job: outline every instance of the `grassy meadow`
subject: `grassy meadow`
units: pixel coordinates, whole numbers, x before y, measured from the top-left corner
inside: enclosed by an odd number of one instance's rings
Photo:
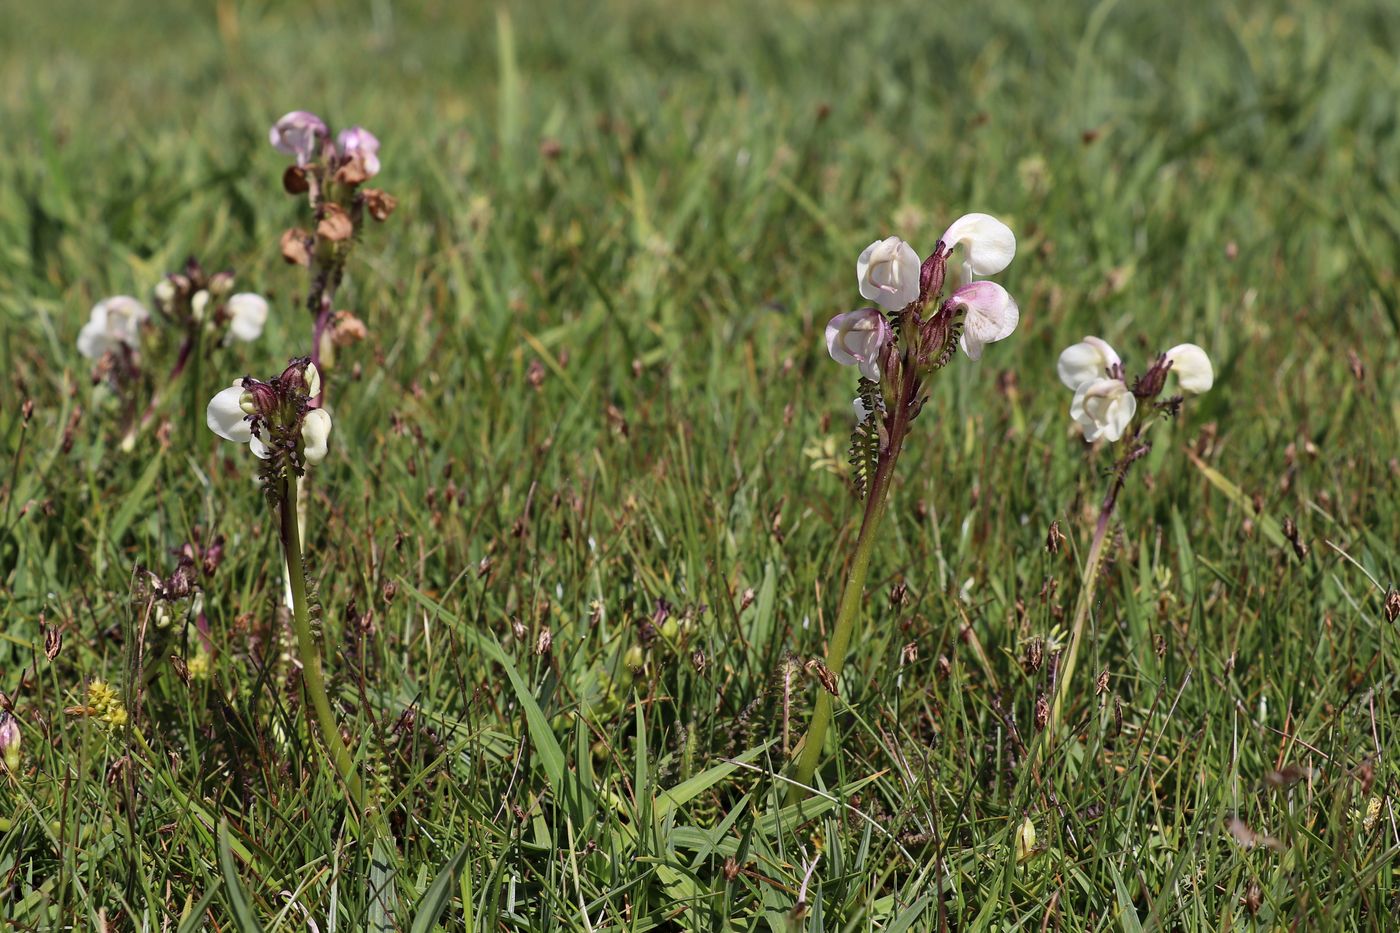
[[[0,688],[23,737],[17,767],[0,768],[0,918],[13,930],[497,931],[1384,930],[1400,910],[1399,633],[1385,606],[1400,560],[1400,8],[1383,0],[1201,3],[512,2],[54,1],[11,5],[0,33],[0,633]],[[358,814],[320,746],[290,653],[277,519],[253,479],[253,457],[204,429],[204,403],[236,376],[273,374],[310,345],[303,270],[284,264],[277,243],[305,206],[284,194],[267,127],[296,108],[374,130],[396,214],[364,232],[337,300],[369,330],[324,369],[335,420],[328,459],[307,478],[305,549],[334,707],[379,816]],[[807,664],[823,654],[861,516],[846,465],[856,375],[827,358],[826,320],[861,305],[852,266],[866,243],[895,233],[924,253],[967,210],[996,214],[1017,233],[1017,259],[998,279],[1021,303],[1016,334],[937,373],[897,470],[815,795],[790,797],[788,767],[822,685]],[[1035,724],[1068,630],[1113,453],[1076,436],[1056,356],[1087,333],[1105,337],[1138,369],[1161,347],[1194,341],[1215,360],[1216,386],[1159,429],[1121,494],[1060,740],[1046,742]],[[138,404],[160,392],[154,423],[123,444],[124,400],[95,382],[74,343],[93,303],[112,294],[142,297],[192,254],[273,302],[262,338],[220,349],[167,385],[175,342],[150,329]],[[169,575],[181,546],[225,537],[222,565],[198,582],[207,635],[190,600],[157,619],[143,571]],[[112,727],[75,712],[98,677],[118,691],[129,719]]]

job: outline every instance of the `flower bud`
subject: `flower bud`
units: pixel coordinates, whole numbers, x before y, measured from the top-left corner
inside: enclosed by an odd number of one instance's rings
[[[0,711],[0,758],[3,762],[7,770],[13,773],[18,771],[20,766],[22,737],[16,718],[10,713],[6,711]]]
[[[257,414],[258,410],[255,396],[251,392],[244,390],[239,397],[239,407],[245,414],[250,415]]]
[[[919,297],[921,278],[921,264],[918,256],[910,245],[896,236],[872,242],[860,255],[856,264],[860,294],[891,312],[897,312]]]
[[[293,111],[286,114],[269,130],[269,142],[282,154],[295,156],[297,166],[304,166],[318,154],[329,133],[326,124],[315,114],[305,111]]]
[[[153,299],[158,309],[164,314],[170,314],[177,296],[177,289],[175,283],[168,277],[158,282],[153,290]]]
[[[191,300],[191,311],[193,320],[197,322],[203,322],[210,299],[210,295],[207,290],[201,289],[195,293]]]
[[[307,390],[308,396],[313,398],[320,395],[321,391],[321,378],[317,366],[313,363],[308,363],[302,374],[304,384]]]
[[[211,295],[216,299],[222,299],[230,292],[235,281],[235,277],[232,271],[225,270],[217,273],[210,277],[207,287]]]

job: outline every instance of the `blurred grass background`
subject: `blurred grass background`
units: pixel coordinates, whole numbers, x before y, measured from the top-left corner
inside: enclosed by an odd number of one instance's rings
[[[1396,579],[1400,516],[1397,242],[1400,231],[1400,10],[1388,3],[649,3],[59,3],[11,4],[0,48],[0,338],[5,356],[0,681],[24,727],[26,763],[1,786],[0,893],[17,929],[239,920],[213,831],[227,813],[251,910],[269,928],[407,929],[441,867],[459,865],[441,922],[450,929],[752,929],[1221,928],[1242,925],[1383,929],[1396,908],[1393,742],[1397,652],[1381,599]],[[374,130],[398,213],[359,247],[343,299],[371,328],[333,373],[334,457],[315,477],[309,546],[343,712],[393,815],[390,837],[358,835],[304,730],[295,680],[276,656],[280,572],[273,524],[237,450],[184,432],[183,391],[162,409],[178,429],[119,451],[116,400],[92,388],[73,341],[93,301],[113,293],[142,295],[191,253],[275,300],[267,334],[205,366],[206,397],[235,375],[273,373],[307,342],[298,271],[281,264],[277,236],[301,218],[265,132],[279,114],[299,107]],[[897,232],[925,255],[949,220],[970,209],[996,213],[1018,232],[1019,255],[1002,280],[1023,308],[1016,336],[942,373],[905,460],[868,600],[867,636],[844,682],[843,747],[823,774],[836,799],[820,814],[782,808],[783,745],[800,733],[815,684],[795,666],[820,654],[858,514],[841,478],[853,382],[826,358],[820,332],[829,316],[857,305],[852,261],[870,239]],[[1217,387],[1157,440],[1126,491],[1072,721],[1082,738],[1037,767],[1019,752],[1048,676],[1020,664],[1030,641],[1056,638],[1111,457],[1072,438],[1055,355],[1087,332],[1106,337],[1139,366],[1161,347],[1194,340],[1217,361]],[[166,660],[194,649],[179,626],[138,641],[133,568],[167,571],[196,526],[228,536],[228,559],[203,594],[217,646],[210,678],[185,687]],[[95,675],[142,692],[138,726],[159,755],[63,714]],[[1017,865],[1013,834],[1028,817],[1045,851]],[[1234,815],[1281,846],[1242,847],[1226,823]],[[687,624],[648,641],[659,599]],[[1240,491],[1236,502],[1185,456],[1188,447]],[[1288,516],[1311,550],[1300,559],[1276,531]],[[806,864],[820,850],[804,917],[795,907]],[[43,658],[42,625],[64,631],[60,657]],[[1058,557],[1042,547],[1055,519],[1071,543]],[[1296,785],[1274,773],[1289,765],[1316,770]],[[171,347],[156,344],[149,369],[164,372]]]

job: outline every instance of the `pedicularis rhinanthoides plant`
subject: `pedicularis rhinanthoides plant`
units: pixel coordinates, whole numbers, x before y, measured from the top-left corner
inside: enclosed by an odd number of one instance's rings
[[[861,295],[877,305],[837,315],[826,327],[827,349],[837,363],[857,367],[860,373],[854,406],[857,419],[850,450],[857,490],[865,499],[864,514],[826,654],[824,684],[798,757],[794,787],[811,784],[834,708],[832,698],[857,624],[876,533],[883,516],[893,471],[910,428],[928,399],[926,384],[931,375],[952,361],[959,346],[971,360],[979,360],[986,345],[1007,338],[1020,322],[1017,304],[1001,285],[976,278],[1005,270],[1015,255],[1015,236],[1005,224],[987,214],[973,213],[959,218],[945,231],[928,259],[922,262],[912,247],[896,236],[874,242],[860,254],[856,270]],[[951,257],[960,249],[962,257],[961,284],[944,299],[945,276]]]
[[[292,619],[305,694],[313,706],[324,743],[353,800],[363,804],[362,785],[331,708],[323,673],[319,647],[312,626],[298,521],[297,482],[307,468],[325,459],[333,421],[324,409],[313,407],[312,402],[321,392],[321,379],[309,356],[293,359],[280,375],[266,381],[243,377],[215,395],[206,408],[207,427],[224,439],[249,446],[259,461],[258,476],[269,504],[276,510],[292,598]]]
[[[137,418],[137,386],[143,374],[143,332],[153,315],[141,301],[129,296],[108,297],[94,306],[76,341],[79,353],[93,361],[93,382],[103,384],[124,403],[126,420],[123,447],[128,448],[135,443],[136,433],[152,421],[163,398],[183,377],[189,389],[191,418],[197,426],[201,363],[204,356],[234,341],[251,342],[259,337],[270,312],[266,299],[250,292],[233,293],[235,274],[228,270],[210,274],[191,256],[180,271],[168,275],[153,287],[154,303],[162,329],[180,339],[176,357],[165,380],[152,392],[144,414]]]
[[[1215,379],[1212,365],[1203,348],[1193,344],[1180,344],[1158,355],[1146,372],[1128,383],[1120,357],[1107,342],[1097,337],[1090,336],[1064,350],[1056,365],[1061,382],[1074,392],[1069,413],[1088,443],[1102,442],[1118,445],[1107,492],[1102,503],[1088,553],[1064,662],[1057,667],[1058,684],[1048,722],[1050,735],[1058,725],[1075,668],[1085,626],[1093,601],[1110,521],[1130,467],[1152,449],[1144,437],[1154,423],[1179,414],[1185,398],[1209,391]],[[1169,382],[1174,377],[1179,392],[1163,398]],[[1134,420],[1141,407],[1147,407],[1151,416]]]
[[[291,194],[307,194],[316,223],[313,231],[294,228],[281,236],[282,254],[289,262],[307,267],[309,278],[306,305],[312,316],[310,353],[293,359],[279,375],[265,381],[242,377],[216,395],[206,407],[208,428],[227,440],[248,444],[259,462],[258,474],[268,501],[278,514],[280,538],[286,563],[287,588],[303,689],[314,710],[323,743],[355,804],[368,804],[351,753],[339,730],[326,686],[317,634],[312,627],[307,575],[304,567],[298,480],[327,456],[332,420],[327,408],[321,367],[328,364],[337,335],[357,339],[364,327],[347,312],[334,312],[334,299],[343,279],[347,260],[367,215],[382,222],[394,208],[394,199],[380,190],[364,188],[363,183],[379,172],[378,139],[360,126],[342,131],[333,141],[325,121],[306,111],[294,111],[279,119],[269,132],[272,146],[296,160],[284,173],[283,186]]]

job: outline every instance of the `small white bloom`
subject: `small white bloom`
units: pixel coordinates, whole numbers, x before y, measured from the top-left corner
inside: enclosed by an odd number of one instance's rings
[[[972,360],[980,360],[986,344],[1006,339],[1019,324],[1019,307],[1004,288],[992,282],[978,281],[964,284],[953,293],[950,299],[954,306],[962,308],[966,313],[960,344],[964,353]]]
[[[1086,441],[1093,442],[1102,438],[1110,442],[1119,441],[1136,411],[1137,399],[1121,379],[1102,378],[1081,384],[1076,390],[1069,414],[1082,427]]]
[[[950,252],[960,246],[964,248],[963,269],[964,283],[972,281],[974,275],[993,275],[1005,269],[1015,256],[1016,248],[1015,236],[1008,226],[995,218],[983,213],[969,213],[955,220],[939,239]]]
[[[1063,384],[1071,390],[1077,390],[1079,386],[1087,382],[1108,377],[1110,370],[1122,364],[1117,352],[1105,341],[1095,336],[1086,336],[1083,341],[1066,348],[1060,356],[1057,365],[1058,376]]]
[[[269,316],[269,304],[262,296],[252,293],[239,293],[230,297],[226,305],[226,310],[229,316],[229,333],[233,338],[246,342],[254,341],[259,337]]]
[[[149,312],[141,302],[129,296],[116,296],[100,302],[91,309],[89,321],[82,328],[77,340],[77,348],[82,355],[90,359],[98,359],[108,352],[124,345],[133,350],[139,349],[139,327],[150,317]]]
[[[862,423],[869,417],[870,413],[862,398],[858,396],[853,401],[853,409],[858,423]]]
[[[897,312],[919,297],[921,264],[920,258],[910,245],[896,236],[872,242],[860,255],[857,264],[857,272],[860,294],[889,311]]]
[[[237,443],[250,443],[254,436],[249,422],[246,417],[250,413],[245,402],[246,393],[243,387],[243,379],[238,379],[228,388],[223,389],[212,398],[206,409],[206,424],[213,433],[227,440]]]
[[[1165,355],[1172,364],[1170,372],[1176,375],[1182,392],[1191,395],[1202,394],[1213,386],[1214,374],[1210,359],[1201,347],[1189,343],[1175,346],[1167,351]]]
[[[832,358],[841,365],[856,365],[867,379],[878,382],[880,378],[879,357],[885,345],[892,338],[892,331],[882,314],[875,308],[867,308],[836,315],[828,324],[825,333],[828,350]]]
[[[305,414],[302,424],[303,453],[307,464],[318,464],[324,459],[328,451],[328,439],[332,426],[331,416],[323,409],[312,409]]]
[[[281,153],[295,157],[298,166],[304,166],[318,153],[322,143],[329,134],[327,125],[315,114],[305,111],[293,111],[284,115],[269,131],[269,142]]]
[[[358,155],[366,173],[370,178],[377,175],[380,169],[380,162],[377,156],[379,142],[373,134],[359,126],[353,126],[340,132],[337,141],[340,153],[348,159]]]

